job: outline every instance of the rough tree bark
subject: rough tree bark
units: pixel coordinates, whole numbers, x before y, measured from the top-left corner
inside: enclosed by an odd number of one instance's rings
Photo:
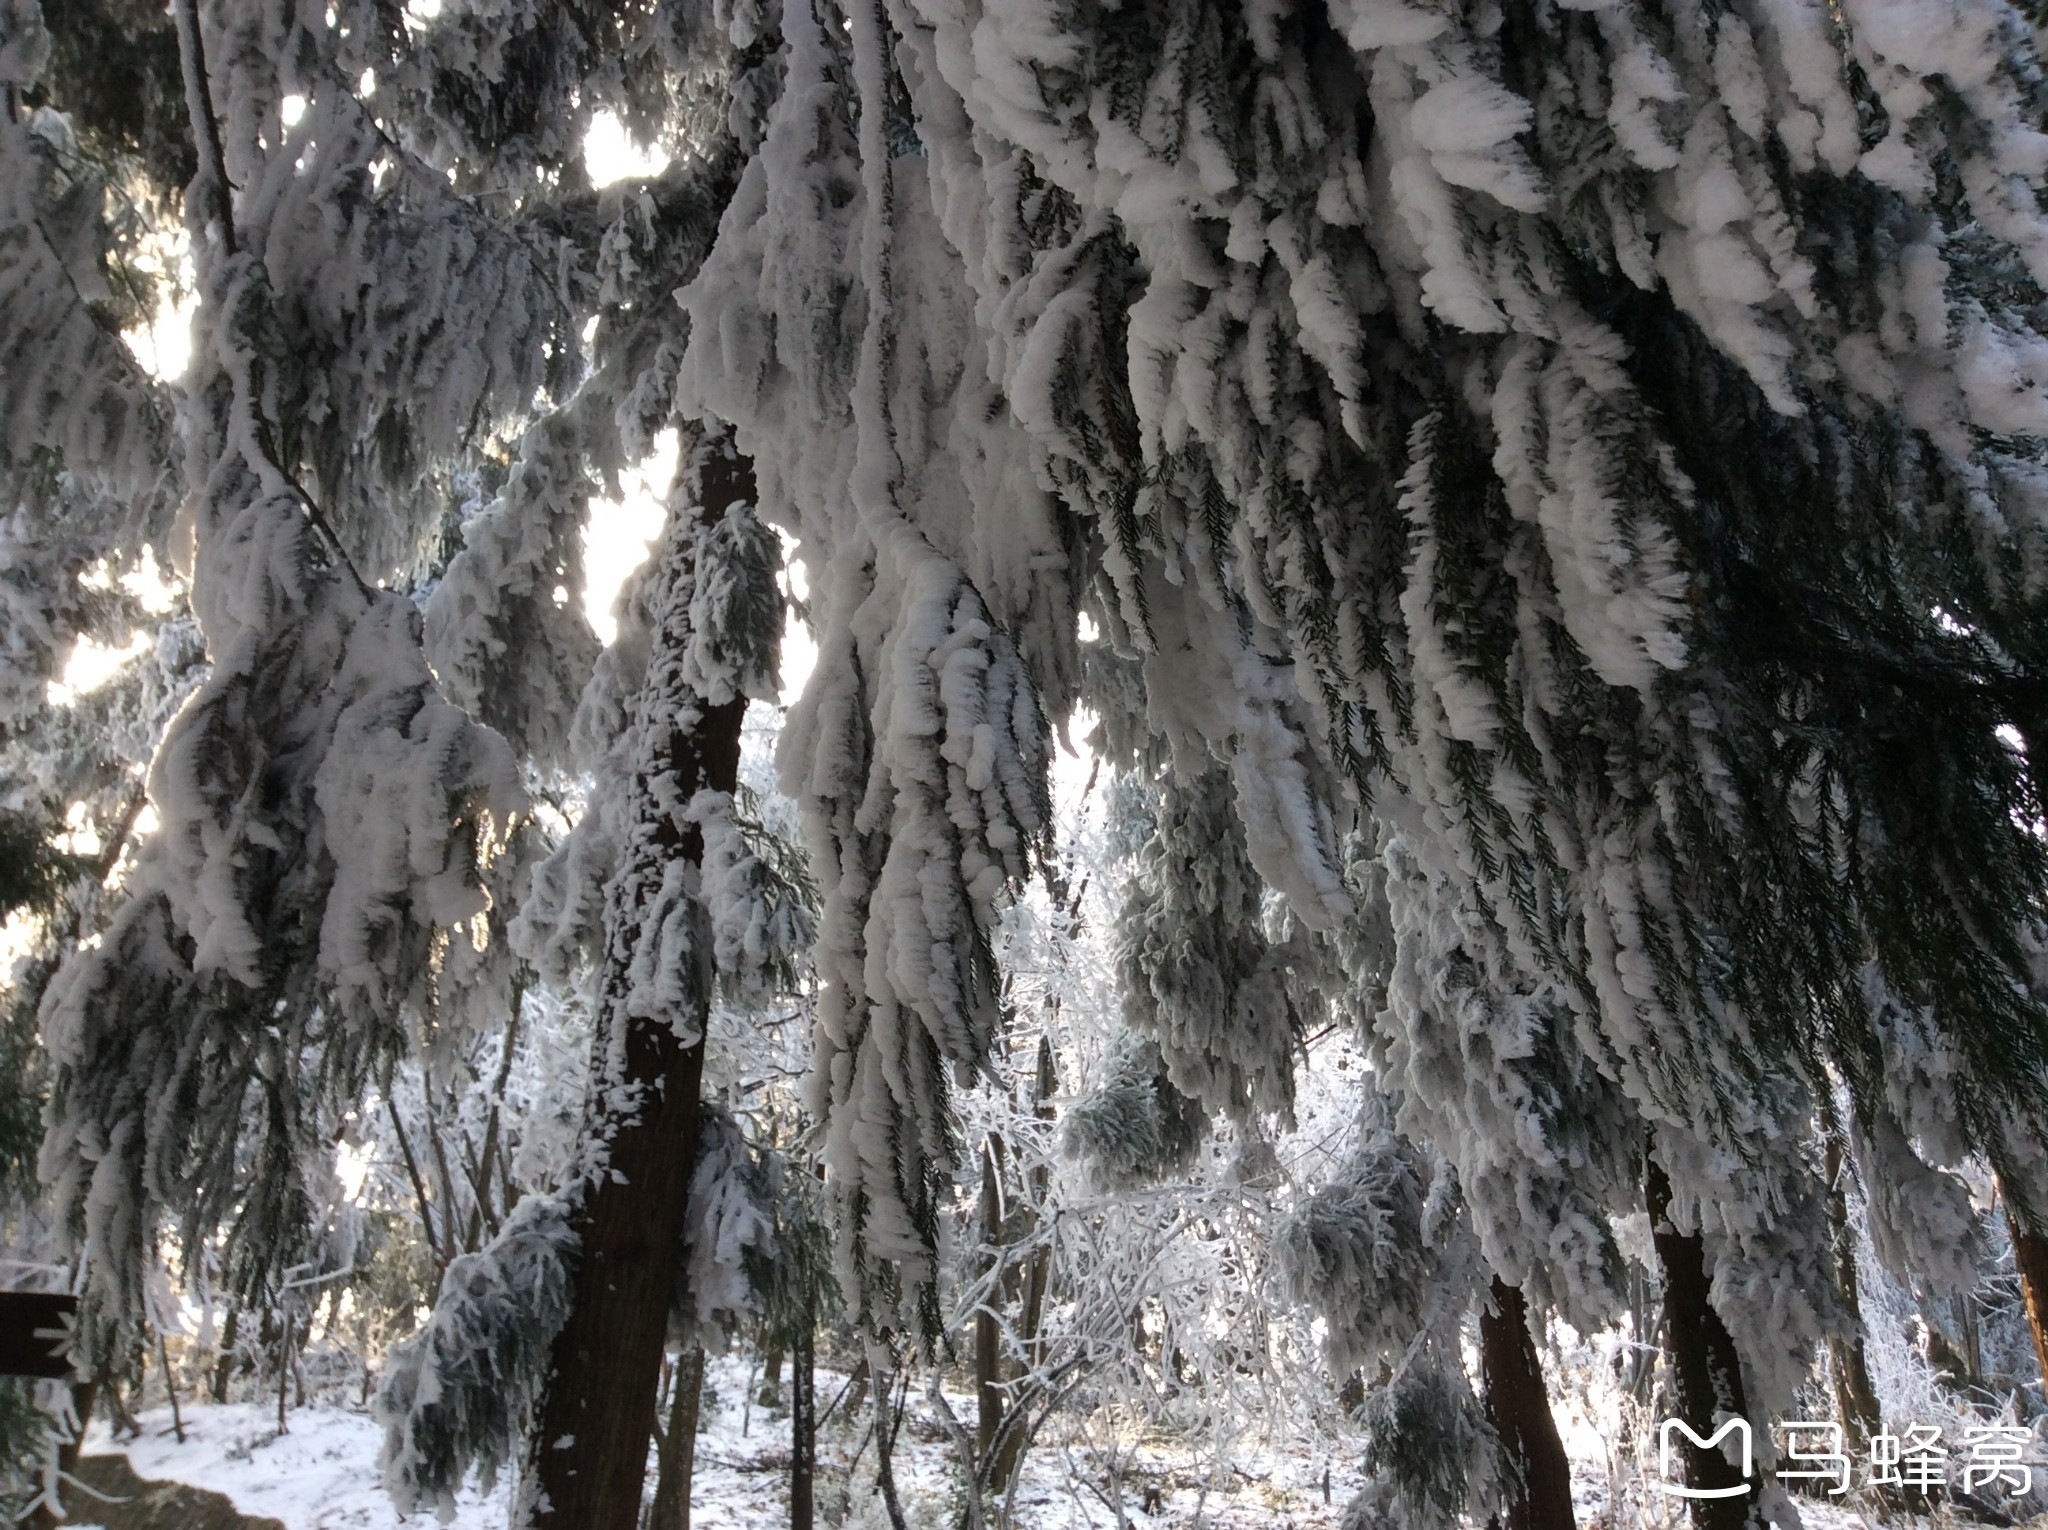
[[[2048,1383],[2048,1236],[2024,1225],[2009,1188],[2001,1179],[1998,1198],[2005,1209],[2007,1225],[2022,1292],[2024,1308],[2043,1379]]]
[[[1666,1334],[1680,1417],[1701,1439],[1712,1438],[1719,1419],[1748,1417],[1739,1359],[1730,1333],[1709,1301],[1710,1283],[1701,1236],[1679,1232],[1670,1219],[1671,1186],[1655,1158],[1647,1158],[1644,1191],[1662,1277]],[[1702,1449],[1679,1437],[1689,1487],[1713,1491],[1748,1486],[1738,1466],[1719,1449]],[[1733,1496],[1690,1499],[1696,1530],[1744,1530],[1753,1523],[1756,1494],[1752,1491]]]
[[[238,1307],[230,1307],[221,1335],[217,1360],[211,1378],[211,1397],[215,1404],[225,1404],[237,1359],[240,1311]]]
[[[813,1329],[802,1323],[791,1337],[789,1352],[791,1370],[790,1387],[791,1449],[790,1486],[790,1530],[815,1530],[814,1490],[816,1447],[816,1421]]]
[[[694,1458],[704,1367],[703,1348],[691,1345],[678,1359],[675,1366],[672,1399],[667,1426],[659,1447],[656,1488],[646,1530],[689,1530],[691,1519],[691,1486],[694,1474]]]
[[[683,672],[695,571],[695,539],[678,534],[664,549],[655,637],[635,716],[660,722],[642,742],[628,809],[627,863],[607,898],[605,972],[582,1135],[586,1172],[574,1223],[581,1248],[570,1315],[552,1345],[550,1371],[529,1443],[525,1512],[535,1530],[635,1530],[656,1406],[656,1384],[675,1286],[678,1248],[697,1139],[705,1012],[645,1019],[627,1014],[630,967],[641,939],[642,917],[672,861],[701,862],[702,834],[673,815],[700,789],[735,789],[745,698],[710,707],[691,692]],[[708,527],[755,493],[751,463],[723,446],[701,456],[698,522]]]
[[[1828,1184],[1826,1205],[1831,1248],[1838,1287],[1851,1326],[1848,1335],[1830,1334],[1826,1341],[1837,1410],[1845,1429],[1850,1454],[1861,1458],[1870,1440],[1882,1430],[1880,1407],[1867,1366],[1854,1239],[1847,1203],[1845,1165],[1841,1136],[1832,1106],[1823,1098],[1820,1112],[1826,1137],[1824,1172]]]
[[[1574,1530],[1569,1463],[1553,1416],[1539,1358],[1527,1321],[1527,1304],[1521,1289],[1495,1276],[1480,1317],[1480,1346],[1487,1415],[1517,1473],[1518,1488],[1500,1521],[1506,1530]]]

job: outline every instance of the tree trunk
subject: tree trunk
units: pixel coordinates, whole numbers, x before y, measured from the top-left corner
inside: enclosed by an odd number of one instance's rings
[[[1702,1439],[1711,1438],[1721,1419],[1748,1419],[1738,1354],[1731,1336],[1710,1302],[1703,1241],[1699,1235],[1679,1233],[1669,1219],[1671,1188],[1662,1167],[1648,1158],[1645,1179],[1646,1202],[1662,1274],[1666,1335],[1681,1420]],[[1702,1449],[1679,1435],[1687,1485],[1696,1490],[1752,1489],[1735,1496],[1690,1499],[1696,1530],[1743,1530],[1752,1523],[1756,1493],[1737,1465],[1719,1449]]]
[[[770,1343],[764,1346],[762,1379],[756,1398],[757,1403],[764,1408],[776,1408],[782,1406],[781,1377],[785,1356],[784,1347],[779,1343]]]
[[[1051,1245],[1042,1242],[1025,1264],[1022,1305],[1018,1333],[1028,1374],[1042,1362],[1044,1346],[1040,1333],[1051,1275]],[[991,1492],[1005,1497],[1021,1466],[1022,1457],[1030,1432],[1025,1419],[1018,1420],[996,1440],[997,1455],[986,1476]],[[1034,1084],[1034,1116],[1049,1121],[1055,1115],[1052,1100],[1058,1085],[1050,1034],[1040,1034]],[[1049,1185],[1050,1167],[1042,1162],[1030,1171],[1031,1200],[1023,1209],[1023,1235],[1035,1230],[1037,1207],[1043,1205]]]
[[[1496,1275],[1480,1317],[1480,1345],[1487,1415],[1519,1478],[1502,1520],[1506,1530],[1574,1530],[1569,1463],[1553,1416],[1539,1358],[1528,1324],[1526,1301],[1519,1287],[1506,1284]]]
[[[814,1336],[808,1325],[800,1325],[791,1341],[789,1353],[791,1369],[790,1388],[791,1448],[790,1487],[790,1530],[815,1530],[814,1490],[816,1438],[814,1355]]]
[[[874,1371],[871,1383],[875,1409],[873,1436],[877,1454],[876,1467],[877,1489],[882,1499],[892,1530],[909,1530],[895,1479],[893,1465],[893,1453],[901,1414],[891,1401],[892,1375],[879,1369]]]
[[[116,1441],[125,1438],[130,1441],[140,1438],[141,1429],[123,1395],[119,1375],[110,1373],[99,1395],[109,1418],[111,1431]]]
[[[1926,1337],[1926,1358],[1938,1381],[1960,1399],[1969,1399],[1985,1388],[1977,1357],[1978,1346],[1974,1333],[1974,1314],[1966,1297],[1937,1298],[1922,1290],[1915,1295],[1916,1306]]]
[[[240,1312],[239,1308],[230,1307],[222,1332],[220,1345],[211,1385],[213,1403],[225,1405],[236,1359]]]
[[[2027,1319],[2043,1381],[2048,1385],[2048,1237],[2040,1236],[2023,1226],[2020,1217],[2015,1214],[2015,1200],[2001,1181],[2000,1200],[2004,1207]]]
[[[1040,1334],[1051,1272],[1051,1245],[1041,1244],[1028,1265],[1020,1336],[1033,1367],[1043,1358],[1043,1342]],[[1050,1035],[1040,1035],[1034,1085],[1034,1116],[1049,1123],[1056,1116],[1053,1100],[1058,1084],[1055,1058]],[[1036,1207],[1044,1204],[1050,1181],[1050,1165],[1042,1161],[1031,1170],[1032,1204],[1028,1210],[1035,1223]]]
[[[1831,1107],[1823,1100],[1822,1117],[1828,1134],[1823,1166],[1827,1181],[1827,1214],[1838,1288],[1852,1328],[1848,1336],[1830,1335],[1826,1341],[1838,1415],[1843,1423],[1851,1457],[1862,1458],[1867,1452],[1868,1442],[1882,1431],[1880,1407],[1867,1366],[1853,1231],[1848,1212],[1841,1141]]]
[[[1338,1405],[1344,1417],[1348,1420],[1353,1418],[1363,1406],[1366,1399],[1367,1391],[1363,1370],[1354,1370],[1342,1383],[1337,1392]]]
[[[174,1434],[179,1445],[187,1442],[183,1428],[180,1403],[176,1379],[168,1353],[167,1342],[161,1329],[158,1330],[157,1339],[160,1368],[172,1417]]]
[[[974,1322],[974,1367],[977,1397],[976,1461],[967,1464],[970,1475],[977,1474],[997,1441],[1004,1405],[1001,1370],[1000,1326],[993,1306],[1001,1297],[1000,1285],[992,1283],[988,1296],[976,1312]],[[991,1146],[983,1146],[979,1217],[982,1242],[989,1250],[988,1258],[991,1272],[1001,1264],[1000,1246],[1004,1240],[996,1162]]]
[[[292,1332],[292,1316],[287,1308],[284,1315],[280,1348],[277,1405],[277,1435],[282,1436],[288,1432],[287,1415],[288,1384],[290,1377],[290,1367]]]
[[[695,1442],[697,1434],[705,1353],[694,1345],[678,1358],[668,1425],[659,1450],[657,1484],[646,1530],[689,1530]]]
[[[745,697],[712,707],[695,694],[685,676],[690,600],[695,584],[695,539],[678,526],[663,549],[657,627],[634,718],[644,733],[627,806],[628,861],[608,892],[604,979],[581,1139],[587,1169],[573,1221],[581,1245],[570,1314],[552,1345],[550,1371],[531,1436],[522,1495],[529,1525],[555,1530],[635,1530],[641,1503],[659,1370],[678,1271],[677,1255],[696,1145],[707,1001],[699,994],[692,1013],[647,1017],[628,1014],[645,916],[672,862],[700,863],[702,832],[675,817],[699,789],[735,789]],[[699,454],[699,522],[711,525],[755,493],[751,464],[722,444]]]

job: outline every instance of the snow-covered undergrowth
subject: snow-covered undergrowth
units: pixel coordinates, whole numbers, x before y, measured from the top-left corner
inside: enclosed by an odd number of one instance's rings
[[[1355,1458],[1333,1457],[1322,1442],[1248,1436],[1213,1461],[1192,1442],[1151,1435],[1089,1438],[1085,1431],[1066,1442],[1042,1446],[1029,1455],[1016,1498],[1019,1530],[1115,1530],[1119,1526],[1289,1527],[1293,1530],[1334,1530],[1365,1479]],[[175,1440],[167,1408],[140,1414],[141,1436],[117,1443],[100,1424],[88,1436],[87,1451],[121,1451],[145,1479],[179,1481],[227,1495],[244,1514],[276,1518],[290,1530],[355,1530],[435,1523],[428,1513],[401,1520],[381,1486],[376,1462],[382,1434],[366,1411],[329,1404],[293,1410],[280,1437],[273,1407],[252,1403],[184,1407],[184,1444]],[[692,1498],[695,1530],[777,1530],[788,1523],[789,1422],[786,1413],[746,1402],[761,1386],[757,1359],[738,1354],[708,1362]],[[912,1390],[895,1454],[895,1475],[911,1530],[941,1530],[958,1522],[958,1492],[953,1450],[928,1401]],[[820,1522],[868,1530],[888,1524],[873,1487],[873,1458],[866,1413],[841,1405],[821,1429],[818,1484]],[[1683,1507],[1609,1476],[1614,1464],[1591,1432],[1571,1431],[1575,1509],[1582,1530],[1684,1530]],[[507,1521],[509,1486],[459,1494],[451,1530],[499,1530]],[[1870,1530],[1875,1520],[1852,1509],[1801,1501],[1806,1530]],[[821,1369],[816,1376],[819,1408],[842,1398],[846,1376]],[[948,1393],[955,1415],[970,1417],[971,1396]],[[1894,1515],[1895,1530],[1915,1530]]]
[[[1249,1440],[1216,1468],[1203,1467],[1183,1442],[1151,1438],[1070,1442],[1033,1451],[1018,1491],[1019,1521],[1031,1530],[1093,1530],[1119,1523],[1113,1505],[1119,1482],[1130,1524],[1191,1524],[1201,1516],[1220,1530],[1270,1525],[1333,1526],[1364,1480],[1355,1465],[1272,1441]],[[224,1494],[245,1514],[277,1518],[291,1530],[353,1530],[435,1522],[427,1513],[401,1522],[381,1485],[377,1463],[382,1434],[366,1411],[331,1405],[292,1410],[280,1437],[273,1406],[257,1404],[185,1405],[183,1445],[174,1438],[169,1410],[157,1407],[139,1415],[140,1437],[116,1442],[101,1423],[88,1435],[87,1451],[121,1451],[146,1480],[176,1480]],[[788,1524],[789,1423],[786,1413],[745,1401],[761,1385],[757,1359],[735,1354],[708,1364],[692,1496],[692,1524],[699,1530],[768,1530]],[[958,1516],[953,1450],[926,1399],[912,1393],[894,1458],[897,1482],[911,1526],[937,1530]],[[887,1524],[874,1487],[867,1416],[842,1404],[821,1429],[818,1489],[822,1523]],[[452,1530],[498,1530],[507,1522],[508,1486],[485,1496],[468,1489],[458,1496]],[[846,1376],[821,1369],[816,1376],[820,1409],[841,1396]],[[955,1414],[971,1416],[971,1396],[949,1395]],[[1330,1474],[1330,1507],[1323,1503],[1323,1473]]]

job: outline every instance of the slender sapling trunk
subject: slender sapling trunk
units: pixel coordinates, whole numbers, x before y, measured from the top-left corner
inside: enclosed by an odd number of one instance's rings
[[[800,1324],[791,1341],[789,1354],[791,1367],[790,1390],[791,1446],[790,1489],[790,1530],[814,1530],[815,1518],[814,1491],[816,1448],[816,1416],[814,1359],[814,1336],[809,1325]]]
[[[1865,1455],[1870,1440],[1882,1432],[1880,1407],[1867,1365],[1854,1242],[1843,1175],[1844,1163],[1839,1136],[1832,1130],[1832,1119],[1823,1166],[1828,1179],[1827,1211],[1837,1284],[1850,1324],[1849,1335],[1830,1334],[1826,1342],[1837,1407],[1853,1457]]]
[[[674,1386],[667,1426],[658,1455],[657,1485],[646,1530],[689,1530],[695,1441],[697,1435],[704,1362],[702,1347],[692,1346],[677,1358]]]
[[[1004,1404],[1001,1369],[1001,1332],[994,1305],[1001,1297],[1000,1283],[993,1281],[986,1300],[977,1308],[974,1319],[974,1367],[977,1401],[976,1460],[968,1465],[971,1474],[978,1474],[998,1438]],[[994,1153],[990,1145],[983,1146],[979,1219],[982,1242],[988,1250],[988,1274],[995,1275],[1002,1261],[1003,1224],[1001,1198]]]

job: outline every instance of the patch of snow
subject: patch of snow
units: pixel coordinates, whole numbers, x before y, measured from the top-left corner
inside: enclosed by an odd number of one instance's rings
[[[1119,1483],[1123,1524],[1135,1530],[1207,1524],[1213,1530],[1336,1530],[1350,1501],[1364,1485],[1359,1449],[1333,1457],[1326,1440],[1301,1437],[1242,1440],[1214,1461],[1201,1440],[1099,1427],[1099,1419],[1064,1442],[1047,1435],[1028,1453],[1016,1498],[1021,1530],[1117,1530]],[[381,1487],[377,1460],[383,1434],[365,1410],[320,1404],[289,1412],[289,1433],[278,1437],[274,1403],[186,1404],[184,1445],[173,1439],[168,1409],[140,1414],[141,1437],[116,1445],[101,1422],[88,1435],[88,1452],[120,1450],[144,1479],[177,1481],[227,1495],[244,1514],[275,1517],[290,1530],[372,1530],[433,1524],[431,1513],[401,1519]],[[736,1353],[708,1360],[691,1499],[695,1530],[779,1530],[788,1523],[788,1413],[748,1401],[762,1386],[758,1356]],[[1618,1478],[1600,1427],[1566,1404],[1559,1416],[1573,1460],[1575,1519],[1580,1526],[1683,1530],[1687,1518],[1624,1465]],[[897,1485],[912,1525],[950,1524],[958,1514],[955,1452],[921,1382],[911,1386],[895,1456]],[[867,1410],[847,1403],[820,1422],[817,1476],[820,1524],[887,1524],[874,1494]],[[458,1493],[451,1530],[501,1530],[509,1518],[509,1482],[487,1495]],[[1875,1520],[1855,1506],[1799,1499],[1805,1530],[1870,1530]],[[846,1375],[820,1367],[814,1385],[821,1415],[844,1395]],[[949,1409],[971,1429],[974,1399],[966,1389],[947,1391]],[[1894,1516],[1890,1530],[1925,1530],[1926,1520]]]
[[[167,1408],[140,1414],[141,1436],[125,1445],[112,1442],[105,1424],[96,1422],[86,1441],[87,1452],[122,1451],[143,1479],[178,1481],[228,1496],[244,1515],[275,1517],[291,1530],[365,1530],[404,1524],[384,1490],[377,1462],[384,1435],[367,1411],[315,1406],[288,1414],[289,1433],[277,1435],[275,1406],[252,1404],[188,1405],[183,1410],[186,1443],[175,1440]],[[458,1494],[452,1530],[501,1530],[508,1520],[508,1488],[503,1484],[487,1498],[468,1490]],[[420,1515],[413,1523],[432,1524],[432,1515]]]

